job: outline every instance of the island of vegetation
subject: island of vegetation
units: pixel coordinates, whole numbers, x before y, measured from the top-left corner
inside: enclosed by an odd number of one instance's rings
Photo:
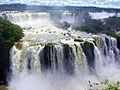
[[[120,35],[115,32],[120,31],[120,25],[119,21],[120,23],[120,18],[118,17],[111,17],[104,20],[106,21],[103,22],[99,20],[92,20],[92,19],[88,22],[89,23],[84,26],[77,27],[76,30],[85,31],[85,32],[97,34],[100,33],[106,34],[110,36],[115,37],[115,38],[120,37]],[[115,19],[117,20],[114,20]]]

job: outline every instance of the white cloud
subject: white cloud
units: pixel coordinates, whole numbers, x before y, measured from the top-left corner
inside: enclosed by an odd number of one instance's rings
[[[62,5],[77,6],[92,6],[107,7],[115,7],[120,8],[120,0],[1,0],[0,3],[18,3],[29,4],[33,4],[42,5],[40,4],[47,5]]]

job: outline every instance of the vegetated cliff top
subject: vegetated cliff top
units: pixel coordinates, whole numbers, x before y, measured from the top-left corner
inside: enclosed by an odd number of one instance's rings
[[[10,21],[4,20],[1,18],[0,19],[0,49],[4,47],[8,47],[8,48],[12,47],[12,44],[13,46],[15,42],[21,39],[23,35],[22,30],[22,28],[18,26],[11,23]]]

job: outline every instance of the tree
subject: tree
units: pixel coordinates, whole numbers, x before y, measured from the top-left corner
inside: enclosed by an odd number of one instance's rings
[[[0,41],[0,46],[3,47],[9,48],[14,45],[15,42],[19,40],[23,37],[22,29],[18,26],[13,24],[8,21],[4,20],[1,18],[0,19],[0,39],[1,43]]]
[[[10,22],[6,20],[3,20],[1,17],[0,20],[0,84],[6,84],[7,80],[6,79],[8,72],[10,69],[9,70],[10,64],[10,54],[9,56],[10,52],[10,49],[14,44],[17,40],[18,41],[23,37],[22,28],[18,27],[20,26],[15,25]]]

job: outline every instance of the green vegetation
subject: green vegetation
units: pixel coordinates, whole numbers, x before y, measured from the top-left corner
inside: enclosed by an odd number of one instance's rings
[[[74,27],[76,30],[84,31],[88,33],[92,33],[96,34],[101,33],[106,34],[113,37],[118,38],[120,37],[120,35],[115,33],[117,32],[115,31],[120,31],[120,18],[115,16],[105,19],[103,22],[101,20],[97,20],[91,19],[88,21],[82,26]]]
[[[46,44],[44,43],[40,43],[36,42],[35,44],[35,42],[30,45],[32,46],[40,46],[38,45],[43,46]]]
[[[108,84],[106,88],[104,89],[107,90],[119,90],[119,87],[115,85]]]
[[[23,45],[23,43],[21,42],[16,42],[15,45],[17,49],[21,50]]]
[[[112,17],[107,18],[103,21],[105,21],[105,26],[109,28],[114,31],[120,31],[120,17],[114,16]]]
[[[86,48],[89,49],[90,49],[90,42],[89,41],[85,41],[84,43]]]
[[[0,75],[1,73],[0,80],[0,84],[4,84],[6,83],[6,79],[7,73],[9,69],[10,63],[10,59],[9,61],[10,57],[9,54],[10,56],[10,51],[11,47],[15,44],[15,42],[19,41],[23,36],[22,30],[19,26],[15,25],[8,21],[4,20],[1,18],[0,19],[0,58],[1,56],[0,61]]]
[[[52,47],[56,44],[54,43],[46,43],[45,46],[49,46]]]
[[[107,78],[104,83],[105,85],[105,90],[120,90],[120,82],[110,82]]]
[[[1,40],[0,45],[2,47],[7,47],[8,48],[14,45],[15,42],[19,40],[23,37],[22,29],[18,26],[13,24],[8,21],[6,21],[1,18],[0,19],[0,42]]]
[[[1,4],[0,7],[0,11],[16,11],[14,10],[18,11],[21,11],[26,9],[27,5],[23,4]]]
[[[117,83],[113,82],[112,84],[108,82],[104,85],[106,85],[105,90],[120,90],[120,82],[115,82]]]

